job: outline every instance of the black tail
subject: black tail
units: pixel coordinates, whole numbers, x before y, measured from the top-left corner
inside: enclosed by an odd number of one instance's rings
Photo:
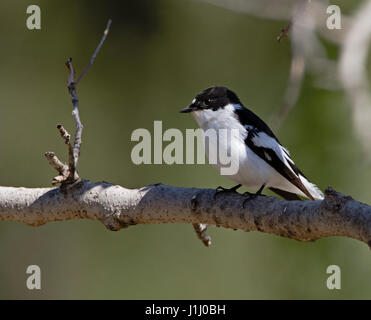
[[[299,196],[293,193],[271,187],[269,189],[275,193],[279,195],[286,200],[292,201],[293,200],[302,200]]]

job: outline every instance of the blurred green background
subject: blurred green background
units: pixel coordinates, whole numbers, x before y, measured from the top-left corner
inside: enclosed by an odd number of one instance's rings
[[[281,29],[288,22],[259,19],[200,2],[187,0],[93,1],[18,1],[2,0],[0,4],[0,89],[0,184],[6,186],[48,187],[55,173],[43,156],[44,151],[55,151],[61,158],[66,159],[66,149],[55,127],[58,122],[74,132],[72,108],[66,86],[67,72],[64,63],[71,56],[77,72],[81,72],[89,60],[101,36],[108,18],[113,20],[110,33],[91,70],[78,86],[82,121],[85,127],[79,169],[81,176],[92,181],[107,181],[134,188],[158,182],[177,186],[214,188],[219,185],[232,186],[232,182],[221,176],[209,165],[133,165],[129,154],[135,143],[130,141],[131,132],[137,128],[148,128],[152,133],[154,120],[163,120],[163,128],[196,128],[193,117],[177,113],[201,90],[212,85],[224,85],[236,91],[245,105],[267,121],[282,103],[290,65],[290,43],[287,39],[279,45],[275,39]],[[319,240],[313,243],[302,243],[272,235],[210,227],[213,245],[206,249],[195,235],[192,226],[184,224],[141,225],[117,232],[110,232],[96,221],[76,220],[31,227],[15,222],[0,222],[0,299],[64,298],[109,299],[318,299],[371,298],[371,252],[365,244],[348,238],[334,237]],[[322,190],[329,185],[364,202],[371,203],[370,188],[371,169],[352,130],[351,111],[342,91],[328,91],[316,88],[311,77],[307,75],[298,103],[277,134],[292,153],[297,164]],[[29,291],[26,287],[26,267],[32,264],[40,265],[42,274],[42,290]],[[330,291],[326,286],[326,267],[333,264],[340,265],[342,272],[342,289]],[[30,31],[26,27],[26,7],[31,4],[40,5],[42,29]],[[351,12],[361,1],[336,1],[345,12]],[[337,56],[337,48],[327,43],[328,54]]]

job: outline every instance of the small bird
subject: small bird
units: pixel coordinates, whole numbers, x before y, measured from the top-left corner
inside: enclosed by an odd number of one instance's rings
[[[219,186],[216,191],[233,192],[242,186],[252,189],[258,190],[255,194],[260,195],[264,188],[268,188],[287,200],[300,200],[299,195],[314,200],[324,199],[323,193],[317,187],[309,181],[291,159],[289,151],[283,147],[268,125],[249,109],[245,108],[236,94],[225,87],[219,86],[213,86],[202,91],[194,98],[190,106],[179,112],[186,113],[191,113],[204,133],[209,129],[214,129],[217,134],[217,142],[220,148],[229,148],[220,144],[226,143],[219,135],[220,129],[233,130],[238,134],[230,134],[230,145],[238,151],[238,168],[237,173],[227,177],[239,184],[229,190]],[[218,161],[213,165],[217,170],[223,165]],[[210,145],[209,148],[217,148],[217,145]]]

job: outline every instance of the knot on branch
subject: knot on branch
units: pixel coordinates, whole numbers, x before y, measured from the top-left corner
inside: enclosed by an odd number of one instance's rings
[[[108,230],[113,231],[120,231],[118,230],[129,228],[130,226],[134,226],[138,223],[132,218],[126,217],[122,217],[118,214],[112,214],[101,219],[101,221]]]
[[[339,213],[338,212],[345,206],[348,201],[353,200],[353,198],[352,197],[343,195],[332,188],[331,187],[327,187],[325,191],[325,198],[323,201],[322,205],[327,211]]]

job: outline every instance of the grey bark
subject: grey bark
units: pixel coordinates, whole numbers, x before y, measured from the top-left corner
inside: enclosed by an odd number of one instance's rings
[[[130,189],[104,182],[94,183],[83,180],[71,186],[63,186],[59,188],[26,188],[0,187],[0,220],[19,221],[36,227],[49,222],[76,219],[94,219],[100,221],[110,230],[116,231],[129,226],[139,224],[174,223],[207,224],[228,228],[263,232],[303,241],[310,241],[329,236],[342,236],[356,239],[371,245],[371,207],[328,188],[324,201],[285,201],[274,197],[260,196],[247,201],[243,209],[244,196],[237,194],[220,194],[214,199],[214,190],[208,189],[186,188],[162,185],[152,185],[138,189]]]

